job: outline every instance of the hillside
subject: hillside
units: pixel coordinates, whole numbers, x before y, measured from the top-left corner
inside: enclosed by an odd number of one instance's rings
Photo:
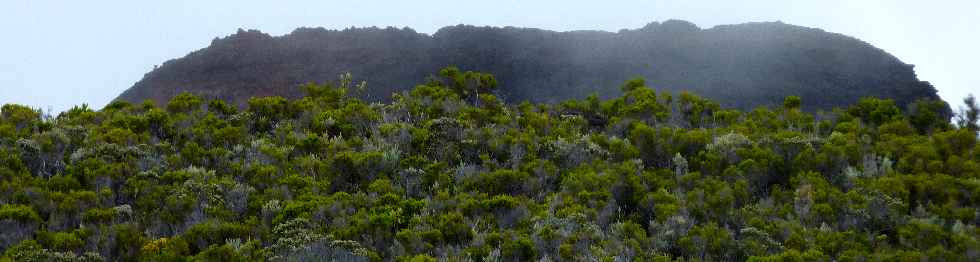
[[[672,20],[661,23],[652,23],[642,28],[617,32],[587,31],[557,32],[530,28],[455,26],[442,28],[432,35],[421,34],[409,29],[355,28],[337,31],[318,28],[300,28],[289,34],[275,37],[251,30],[214,40],[210,46],[161,65],[119,96],[118,100],[137,102],[152,98],[160,105],[183,91],[210,98],[219,98],[242,106],[249,97],[275,95],[294,98],[301,96],[300,84],[327,81],[346,71],[369,84],[365,99],[386,100],[392,94],[412,88],[412,83],[422,83],[430,73],[448,65],[455,65],[463,69],[494,73],[500,83],[497,95],[506,101],[554,102],[596,93],[602,98],[618,96],[618,84],[633,77],[644,77],[656,90],[676,92],[687,90],[715,100],[725,106],[747,109],[762,105],[778,105],[783,97],[796,95],[808,98],[807,110],[829,109],[854,103],[861,97],[891,98],[902,108],[919,98],[939,99],[931,84],[917,79],[912,66],[879,49],[857,39],[820,30],[775,22],[728,25],[702,29],[688,22]]]
[[[780,106],[744,111],[729,109],[696,95],[656,92],[637,78],[619,86],[623,96],[566,101],[559,104],[507,104],[496,98],[491,74],[444,69],[436,77],[382,104],[358,99],[355,84],[346,77],[328,84],[304,86],[298,98],[254,97],[242,108],[184,93],[161,106],[116,102],[96,111],[81,105],[52,118],[30,107],[10,104],[0,107],[0,261],[721,261],[979,261],[980,252],[980,147],[978,143],[980,108],[972,97],[964,100],[966,108],[956,126],[940,115],[945,103],[924,100],[903,113],[892,100],[866,98],[822,117],[800,110],[810,99],[786,96]]]

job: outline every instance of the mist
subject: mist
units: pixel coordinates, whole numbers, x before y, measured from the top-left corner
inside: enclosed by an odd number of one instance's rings
[[[598,2],[536,1],[532,3],[513,1],[461,4],[451,1],[419,1],[407,2],[373,1],[344,2],[336,1],[291,1],[283,3],[212,1],[169,1],[165,3],[140,3],[127,1],[71,2],[42,0],[38,1],[6,1],[0,4],[0,22],[10,40],[0,43],[0,103],[16,103],[60,111],[81,103],[87,103],[99,109],[164,61],[182,56],[208,45],[212,39],[233,34],[238,28],[255,29],[274,35],[283,35],[299,27],[323,27],[333,29],[374,26],[410,27],[419,32],[431,34],[443,26],[460,24],[532,27],[559,31],[582,30],[601,30],[613,32],[626,28],[639,28],[650,22],[683,19],[705,28],[723,24],[772,21],[818,28],[855,37],[893,54],[902,61],[914,65],[919,78],[934,84],[943,99],[955,105],[968,93],[978,89],[971,78],[973,61],[980,60],[980,53],[969,50],[980,44],[978,23],[973,21],[980,4],[974,1],[683,1],[606,1]]]

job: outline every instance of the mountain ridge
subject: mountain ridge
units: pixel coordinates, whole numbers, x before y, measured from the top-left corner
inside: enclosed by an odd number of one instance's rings
[[[804,109],[826,109],[854,103],[861,97],[871,96],[893,99],[903,107],[918,99],[939,99],[934,86],[918,79],[911,65],[886,52],[859,39],[836,33],[778,22],[758,22],[702,28],[681,19],[650,23],[643,27],[612,32],[597,30],[555,31],[533,28],[459,25],[443,27],[430,35],[409,28],[379,27],[332,29],[302,27],[282,36],[274,36],[255,30],[241,30],[230,36],[214,39],[209,46],[180,58],[169,60],[146,75],[116,99],[131,102],[151,99],[160,105],[181,92],[189,92],[206,97],[222,99],[241,105],[251,96],[272,96],[297,97],[302,91],[295,86],[305,83],[332,81],[338,74],[349,72],[368,83],[368,95],[381,99],[410,88],[446,65],[456,65],[462,69],[493,73],[501,80],[498,95],[509,101],[557,102],[566,99],[583,97],[595,93],[604,98],[618,95],[620,83],[637,76],[646,78],[657,90],[671,92],[690,91],[719,101],[722,105],[744,109],[779,104],[784,96],[797,95],[805,98]]]

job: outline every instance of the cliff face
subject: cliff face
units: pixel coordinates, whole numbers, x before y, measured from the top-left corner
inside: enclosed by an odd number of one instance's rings
[[[409,89],[446,65],[457,65],[460,69],[488,72],[498,76],[499,95],[510,101],[554,102],[570,98],[582,98],[594,92],[604,97],[618,96],[620,83],[638,75],[658,90],[674,92],[687,90],[718,101],[725,106],[741,108],[779,104],[786,95],[803,96],[805,109],[824,109],[851,104],[865,96],[889,98],[904,106],[919,98],[938,99],[936,91],[929,83],[918,80],[912,66],[879,49],[857,39],[820,30],[778,23],[752,23],[701,29],[689,22],[673,20],[662,23],[652,23],[642,28],[617,32],[589,31],[557,32],[530,28],[457,26],[445,27],[432,35],[420,34],[410,29],[368,28],[333,30],[302,28],[277,38],[257,31],[241,31],[228,37],[214,40],[210,46],[166,63],[149,73],[116,99],[133,102],[151,99],[161,104],[183,91],[242,104],[250,97],[273,95],[296,97],[302,94],[297,84],[331,81],[344,72],[351,72],[357,80],[367,80],[369,95],[382,100],[392,93]]]

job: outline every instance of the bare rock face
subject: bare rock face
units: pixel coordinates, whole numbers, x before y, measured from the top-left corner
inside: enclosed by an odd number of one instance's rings
[[[531,28],[455,26],[446,27],[431,35],[417,33],[411,29],[383,28],[354,28],[337,31],[318,28],[300,28],[289,34],[275,37],[254,30],[244,31],[213,41],[210,46],[165,63],[151,72],[116,99],[135,103],[149,99],[161,104],[183,91],[206,97],[222,99],[241,105],[254,96],[299,97],[303,92],[296,86],[309,82],[327,82],[346,72],[351,72],[356,79],[368,81],[368,95],[379,100],[411,88],[442,67],[454,65],[462,69],[493,73],[499,80],[498,95],[509,101],[555,102],[571,98],[581,98],[594,93],[602,97],[619,96],[621,82],[634,77],[643,77],[657,90],[675,92],[688,90],[719,102],[724,106],[746,109],[759,106],[780,104],[785,96],[796,95],[804,98],[803,108],[810,110],[825,109],[852,104],[862,97],[892,98],[903,107],[918,99],[939,99],[935,89],[928,83],[917,79],[912,66],[879,49],[852,37],[777,22],[727,25],[704,29],[685,21],[672,20],[661,23],[652,23],[642,28],[617,32],[591,31],[558,32]]]

